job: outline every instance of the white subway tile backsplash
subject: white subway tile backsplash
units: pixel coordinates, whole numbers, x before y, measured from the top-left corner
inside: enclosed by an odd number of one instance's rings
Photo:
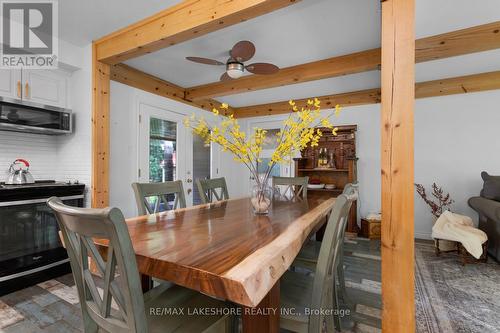
[[[3,182],[10,165],[16,158],[23,158],[28,160],[31,165],[30,170],[35,179],[58,179],[57,150],[57,137],[53,136],[41,135],[27,133],[23,133],[0,131],[0,174]]]
[[[42,180],[53,179],[59,181],[78,181],[87,185],[87,189],[89,188],[91,179],[90,147],[91,139],[89,134],[90,130],[82,130],[71,135],[63,136],[52,136],[36,134],[0,131],[0,181],[5,181],[8,169],[10,165],[15,159],[20,158],[26,159],[30,164],[30,171],[36,180]],[[86,195],[87,207],[90,201],[89,195]]]

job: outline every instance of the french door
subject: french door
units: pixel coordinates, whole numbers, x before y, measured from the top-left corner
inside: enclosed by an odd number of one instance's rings
[[[139,108],[139,133],[138,152],[139,156],[138,179],[139,182],[161,182],[179,180],[183,182],[184,191],[187,206],[193,205],[193,137],[190,130],[185,128],[183,124],[184,115],[158,107],[140,103]]]

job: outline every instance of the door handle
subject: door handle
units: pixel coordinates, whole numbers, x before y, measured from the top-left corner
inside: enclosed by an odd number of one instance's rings
[[[28,98],[29,98],[29,86],[28,82],[26,82],[25,87],[25,97]]]
[[[18,98],[22,98],[22,90],[21,92],[22,88],[21,81],[18,81],[17,84],[17,94]]]
[[[187,192],[188,195],[191,194],[192,190],[193,189],[189,188],[188,187]]]

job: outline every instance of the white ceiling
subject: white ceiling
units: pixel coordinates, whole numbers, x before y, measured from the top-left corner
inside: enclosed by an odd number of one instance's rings
[[[131,66],[166,79],[181,86],[186,87],[217,81],[224,71],[224,67],[198,64],[185,60],[185,56],[198,56],[212,58],[225,62],[228,57],[228,52],[237,41],[244,40],[251,40],[256,45],[256,56],[248,62],[271,62],[281,67],[285,67],[375,47],[380,44],[379,28],[380,22],[379,2],[372,0],[304,0],[296,4],[268,14],[159,51],[127,62]]]
[[[251,40],[257,46],[256,56],[250,62],[272,62],[281,67],[285,67],[372,48],[380,46],[380,0],[303,0],[294,5],[228,28],[128,61],[129,65],[176,84],[186,87],[217,81],[223,71],[223,67],[196,64],[185,60],[185,56],[201,56],[226,61],[228,50],[239,40]],[[60,24],[61,38],[73,44],[84,45],[95,39],[170,6],[180,0],[85,0],[60,0],[61,19]],[[416,38],[428,36],[500,20],[500,0],[416,0]],[[376,87],[379,86],[379,71],[364,73],[217,98],[234,106],[240,106],[265,103],[293,98],[302,98]],[[475,73],[483,71],[500,70],[500,50],[481,53],[420,64],[416,66],[417,81],[429,80]]]
[[[61,39],[78,46],[83,46],[88,45],[91,41],[152,15],[177,3],[181,2],[181,0],[59,0],[59,34]]]

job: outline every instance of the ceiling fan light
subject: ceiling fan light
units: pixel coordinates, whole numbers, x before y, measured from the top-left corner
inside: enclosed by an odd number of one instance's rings
[[[240,78],[243,74],[244,68],[243,64],[239,63],[228,63],[227,66],[226,72],[228,75],[230,77],[234,79]]]

